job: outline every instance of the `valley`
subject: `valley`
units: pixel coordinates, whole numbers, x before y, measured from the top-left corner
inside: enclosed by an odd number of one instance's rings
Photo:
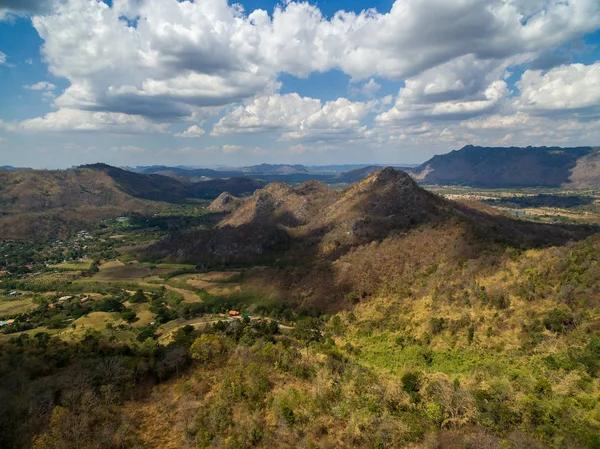
[[[387,167],[344,189],[333,189],[315,181],[293,185],[274,183],[245,196],[224,194],[212,201],[154,204],[151,210],[135,210],[95,221],[59,239],[3,240],[0,306],[0,394],[17,407],[0,409],[0,423],[20,429],[17,434],[0,436],[5,447],[55,447],[73,437],[87,445],[131,447],[296,447],[300,446],[409,447],[493,447],[597,447],[600,427],[600,352],[600,286],[597,192],[540,188],[491,189],[418,185],[404,173]],[[94,405],[84,407],[74,394],[86,396]]]

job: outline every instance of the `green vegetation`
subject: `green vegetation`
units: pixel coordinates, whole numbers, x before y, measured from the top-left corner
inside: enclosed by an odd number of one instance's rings
[[[199,261],[197,265],[139,261],[139,252],[172,230],[211,227],[201,207],[189,204],[167,208],[155,216],[129,214],[127,220],[104,219],[93,229],[56,242],[2,242],[6,258],[0,278],[0,370],[0,429],[0,447],[68,448],[73,447],[310,447],[589,448],[600,448],[600,234],[566,244],[548,227],[525,227],[471,215],[393,232],[378,239],[365,238],[350,246],[337,229],[315,249],[294,239],[286,256],[265,267],[241,266],[231,272],[218,260]],[[505,237],[513,225],[518,238]],[[371,232],[368,223],[352,229]],[[311,259],[312,251],[321,251],[319,259]]]

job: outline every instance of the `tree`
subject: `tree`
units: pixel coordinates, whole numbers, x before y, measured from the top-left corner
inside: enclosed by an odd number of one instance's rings
[[[191,354],[193,359],[197,360],[201,363],[208,363],[215,359],[216,357],[224,352],[225,348],[218,336],[211,334],[203,334],[195,340],[191,347]]]
[[[133,303],[140,303],[147,302],[148,300],[142,289],[138,289],[130,298],[130,302]]]
[[[126,321],[130,322],[134,321],[137,317],[136,312],[130,309],[125,309],[120,312],[120,314],[121,318]]]
[[[307,354],[310,343],[315,342],[320,342],[324,339],[319,329],[319,321],[314,318],[305,318],[305,319],[298,321],[294,329],[293,334],[294,337],[304,342],[306,346]]]

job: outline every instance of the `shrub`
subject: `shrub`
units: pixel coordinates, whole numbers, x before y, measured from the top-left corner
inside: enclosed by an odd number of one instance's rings
[[[141,303],[146,302],[149,300],[148,299],[144,293],[143,290],[139,289],[130,297],[129,301],[132,303]]]
[[[192,358],[202,363],[208,363],[219,355],[223,353],[225,349],[219,337],[212,334],[203,334],[195,340],[191,347],[191,352]]]
[[[445,321],[443,317],[438,318],[433,316],[430,320],[430,328],[432,335],[436,335],[440,333],[444,330],[445,326]]]
[[[543,319],[543,323],[546,328],[552,332],[563,333],[573,328],[574,324],[574,319],[572,313],[568,309],[564,308],[555,308],[547,313]]]
[[[414,371],[409,371],[404,374],[401,379],[402,385],[403,390],[409,394],[416,393],[420,390],[420,379],[421,375],[420,372]]]
[[[125,309],[120,312],[120,315],[122,319],[128,322],[132,322],[137,317],[136,314],[133,310],[129,309]]]

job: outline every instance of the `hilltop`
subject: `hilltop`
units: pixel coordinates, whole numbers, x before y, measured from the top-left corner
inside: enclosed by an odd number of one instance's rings
[[[561,243],[589,235],[594,229],[529,223],[511,219],[497,213],[488,213],[483,206],[477,210],[463,204],[455,203],[424,190],[407,173],[386,167],[339,193],[314,181],[294,188],[282,183],[273,183],[257,191],[220,222],[215,229],[176,233],[148,248],[141,256],[146,259],[201,263],[210,266],[273,264],[286,268],[282,271],[275,268],[264,272],[264,285],[276,285],[289,296],[297,298],[303,305],[325,309],[339,307],[341,298],[350,291],[359,290],[365,295],[375,293],[380,286],[386,284],[418,267],[449,260],[456,263],[479,252],[501,251],[507,246],[521,249]]]
[[[600,188],[600,151],[591,147],[562,148],[558,147],[495,148],[467,145],[461,149],[442,155],[435,156],[409,172],[418,182],[428,184],[461,185],[492,188],[523,187],[564,187],[578,189]]]

